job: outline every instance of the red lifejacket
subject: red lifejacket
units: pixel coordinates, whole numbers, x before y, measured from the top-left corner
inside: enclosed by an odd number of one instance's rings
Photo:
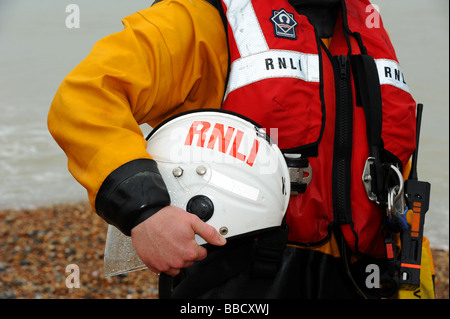
[[[383,151],[397,161],[399,166],[406,164],[415,148],[415,103],[401,73],[394,49],[382,24],[367,26],[370,2],[365,0],[347,1],[339,14],[329,49],[324,45],[306,16],[296,12],[287,0],[258,1],[242,0],[238,1],[222,0],[223,9],[228,18],[228,39],[230,54],[230,70],[227,89],[222,108],[242,114],[262,125],[285,153],[299,154],[307,158],[312,169],[312,179],[304,192],[291,197],[286,217],[289,228],[289,241],[296,244],[307,245],[320,244],[330,237],[332,225],[338,224],[348,244],[353,250],[376,257],[385,257],[385,247],[383,235],[383,218],[385,211],[376,203],[368,199],[362,180],[364,166],[370,154],[365,109],[361,106],[359,94],[355,93],[355,70],[350,65],[354,56],[365,54],[375,59],[382,101],[381,144]]]

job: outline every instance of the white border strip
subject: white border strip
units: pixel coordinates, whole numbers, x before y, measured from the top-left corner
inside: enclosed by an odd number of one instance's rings
[[[375,61],[377,66],[380,83],[380,85],[385,85],[385,84],[394,86],[407,92],[410,93],[410,90],[404,79],[404,76],[400,68],[400,66],[396,61],[388,59],[376,59]]]
[[[237,89],[264,79],[277,78],[294,78],[303,80],[307,82],[320,82],[319,56],[315,54],[307,54],[295,51],[281,50],[271,50],[234,61],[231,67],[232,71],[229,80],[227,94]]]
[[[268,50],[269,49],[256,15],[253,7],[250,1],[245,1],[241,0],[237,1],[228,0],[224,0],[224,2],[227,7],[227,19],[233,33],[236,44],[240,53],[241,57],[245,57]]]

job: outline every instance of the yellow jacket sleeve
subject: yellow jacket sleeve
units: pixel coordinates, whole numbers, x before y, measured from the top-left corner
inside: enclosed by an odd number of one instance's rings
[[[48,116],[48,128],[54,138],[67,155],[69,172],[87,189],[91,205],[95,210],[95,197],[102,183],[109,174],[120,166],[132,160],[150,158],[146,150],[146,142],[138,125],[145,123],[154,126],[171,115],[195,108],[219,108],[222,101],[228,62],[226,38],[221,18],[216,8],[202,0],[193,1],[171,0],[162,2],[123,19],[124,29],[101,40],[95,45],[89,55],[64,79],[53,100]]]

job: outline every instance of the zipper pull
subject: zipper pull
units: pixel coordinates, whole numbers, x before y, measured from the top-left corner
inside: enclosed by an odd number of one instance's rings
[[[347,77],[347,67],[348,59],[345,55],[341,55],[337,57],[339,63],[340,71],[340,78],[342,79],[346,79]]]

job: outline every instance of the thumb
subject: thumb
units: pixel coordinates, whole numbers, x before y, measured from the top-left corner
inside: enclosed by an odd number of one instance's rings
[[[207,242],[213,245],[220,246],[224,245],[226,243],[226,239],[212,226],[204,222],[198,218],[195,218],[192,227],[195,233],[200,236]]]

